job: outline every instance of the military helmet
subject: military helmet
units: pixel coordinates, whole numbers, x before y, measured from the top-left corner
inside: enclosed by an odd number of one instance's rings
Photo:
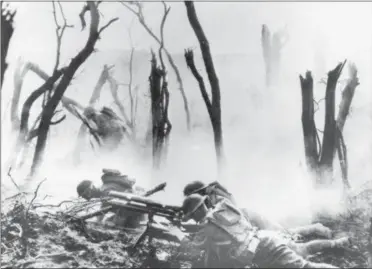
[[[184,196],[188,196],[194,193],[196,193],[201,190],[207,187],[203,182],[196,180],[198,181],[194,181],[186,185],[183,191],[184,195]]]
[[[83,180],[82,183],[81,181],[77,187],[77,190],[78,196],[82,196],[85,191],[92,186],[93,182],[89,180]]]
[[[83,113],[86,118],[90,118],[96,114],[96,110],[92,107],[90,106],[86,108]]]
[[[183,221],[188,221],[191,217],[194,212],[203,204],[207,197],[208,196],[203,196],[199,194],[195,193],[193,194],[191,194],[185,198],[185,199],[182,206],[182,210],[184,214]]]

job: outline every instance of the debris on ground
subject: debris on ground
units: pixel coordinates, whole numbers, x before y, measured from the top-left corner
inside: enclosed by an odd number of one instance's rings
[[[82,226],[66,220],[67,213],[77,212],[88,206],[81,202],[73,202],[67,209],[53,208],[39,204],[27,204],[24,199],[17,197],[2,202],[1,225],[1,260],[3,268],[64,268],[79,267],[92,268],[96,267],[117,268],[149,268],[153,267],[162,268],[182,268],[203,267],[203,252],[190,248],[185,245],[165,240],[154,238],[150,245],[147,239],[134,250],[131,247],[144,230],[120,230],[114,227],[93,222],[85,222]],[[338,238],[347,235],[351,236],[353,240],[353,248],[347,249],[325,251],[308,258],[313,261],[324,262],[344,268],[368,268],[371,255],[369,251],[370,243],[370,224],[372,200],[372,195],[361,195],[349,199],[348,211],[336,217],[320,216],[317,221],[331,228],[334,232],[334,237]],[[8,204],[5,211],[4,203]]]

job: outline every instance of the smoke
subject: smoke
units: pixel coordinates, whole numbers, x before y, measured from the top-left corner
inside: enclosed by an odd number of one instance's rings
[[[224,141],[227,164],[227,176],[222,182],[236,198],[240,206],[252,208],[275,220],[304,223],[309,222],[315,212],[326,211],[335,215],[343,210],[340,200],[342,193],[341,178],[336,161],[335,186],[329,190],[314,190],[305,166],[301,121],[301,92],[298,75],[313,70],[315,93],[318,98],[324,97],[325,87],[317,82],[331,69],[346,58],[357,64],[361,85],[357,88],[352,105],[353,111],[347,120],[344,133],[349,155],[350,183],[355,187],[370,179],[372,158],[370,134],[372,129],[370,104],[371,100],[371,39],[355,30],[367,26],[372,18],[362,6],[351,6],[331,15],[342,19],[329,19],[329,8],[320,7],[304,8],[291,3],[296,10],[289,11],[279,18],[270,17],[268,25],[276,30],[287,23],[290,36],[290,41],[283,51],[280,81],[275,87],[268,88],[264,87],[264,69],[260,45],[260,25],[267,22],[264,18],[252,17],[252,23],[242,33],[240,24],[232,18],[220,21],[231,23],[229,38],[221,37],[221,30],[214,26],[215,20],[211,15],[215,4],[197,3],[198,15],[210,41],[221,86]],[[186,63],[179,61],[182,75],[192,109],[192,119],[196,126],[190,135],[185,129],[183,106],[171,71],[169,71],[171,93],[170,116],[173,126],[170,139],[169,153],[162,171],[157,172],[151,171],[151,156],[144,158],[142,150],[128,146],[114,154],[107,156],[97,156],[91,148],[82,153],[82,166],[76,167],[71,164],[71,153],[74,148],[80,123],[69,115],[65,122],[52,128],[42,172],[30,188],[44,178],[48,178],[39,191],[54,196],[56,200],[76,197],[76,186],[82,179],[89,179],[99,186],[102,168],[114,168],[137,179],[137,183],[146,188],[150,188],[162,182],[167,182],[166,191],[156,194],[152,197],[167,203],[182,204],[182,188],[191,180],[201,180],[207,183],[216,180],[217,167],[212,132],[208,115],[195,80],[187,69],[181,69]],[[67,94],[83,103],[87,101],[96,80],[91,78],[99,74],[102,65],[111,63],[97,60],[98,55],[103,55],[108,48],[102,48],[85,66],[86,72],[78,75]],[[170,45],[178,53],[182,54],[183,48],[190,46],[192,34],[186,19],[182,17],[186,38],[177,38],[177,45]],[[2,113],[2,159],[10,153],[10,143],[3,142],[11,139],[15,134],[9,135],[7,117]],[[270,8],[271,3],[265,3],[265,12],[257,6],[233,4],[241,10],[236,17],[247,18],[242,12],[253,12],[262,14],[275,8]],[[21,23],[15,31],[13,54],[22,53],[20,44],[23,39],[18,31],[22,28]],[[3,108],[9,100],[12,87],[9,77],[4,85],[5,94],[2,98]],[[39,83],[31,79],[24,85],[23,98]],[[2,186],[13,187],[3,168]],[[14,178],[20,181],[28,171],[29,163],[23,171],[18,171]],[[317,111],[317,125],[322,130],[323,110]],[[176,35],[174,28],[180,24],[173,23],[171,32],[167,32],[169,43]],[[148,72],[144,70],[141,86],[146,92]],[[117,33],[108,33],[103,37],[107,44],[113,37],[117,41]],[[185,10],[175,5],[171,12],[182,12],[180,16],[185,16]],[[103,96],[99,104],[109,105],[112,101]],[[311,17],[316,13],[318,25],[314,26]],[[245,52],[236,56],[234,50],[243,48]],[[202,59],[196,59],[197,66],[203,69]],[[351,14],[358,14],[358,18],[344,20]],[[142,114],[148,113],[148,108],[139,108]],[[236,14],[230,8],[226,14]],[[89,68],[96,68],[95,72],[89,73]],[[52,36],[53,29],[44,35]],[[347,77],[346,68],[341,80]],[[230,46],[228,51],[223,49],[226,44]],[[338,90],[337,101],[342,94]],[[7,76],[12,76],[11,71],[7,71]],[[115,59],[111,54],[107,59]],[[204,78],[207,84],[207,77],[204,73]]]

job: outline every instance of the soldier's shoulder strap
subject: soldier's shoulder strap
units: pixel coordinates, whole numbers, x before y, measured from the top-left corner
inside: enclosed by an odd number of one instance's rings
[[[231,195],[231,193],[223,186],[217,181],[215,181],[209,184],[209,186],[213,187],[218,188],[223,191],[226,192],[226,193]]]

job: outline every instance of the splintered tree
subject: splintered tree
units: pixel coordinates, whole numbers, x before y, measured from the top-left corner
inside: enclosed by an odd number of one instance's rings
[[[193,52],[188,49],[185,53],[186,62],[191,71],[199,84],[200,90],[209,114],[213,130],[215,147],[218,165],[218,169],[222,169],[224,165],[223,134],[222,130],[221,109],[221,99],[219,81],[214,66],[209,43],[201,26],[198,19],[193,1],[185,1],[188,18],[191,26],[199,42],[206,71],[208,76],[211,89],[211,98],[209,98],[204,83],[202,76],[200,75],[195,66],[193,58]]]
[[[20,117],[18,112],[19,106],[19,99],[21,92],[24,79],[27,74],[30,70],[46,82],[49,78],[48,74],[42,70],[36,64],[29,62],[23,63],[19,60],[14,73],[14,89],[11,104],[10,118],[11,122],[12,132],[19,134],[11,156],[6,167],[12,167],[17,161],[21,152],[23,152],[22,157],[18,164],[18,168],[23,165],[32,141],[37,137],[38,133],[37,127],[40,121],[42,111],[31,126],[29,129],[30,109],[37,98],[41,96],[45,88],[41,87],[32,93],[26,100],[22,108]],[[63,121],[66,116],[64,115],[57,120],[50,122],[50,125],[55,125]],[[54,114],[56,115],[62,111],[58,110]]]
[[[156,57],[152,51],[151,70],[149,79],[150,83],[151,107],[152,136],[152,145],[153,167],[155,169],[159,169],[162,163],[165,160],[168,148],[169,136],[172,126],[169,120],[168,115],[169,97],[168,84],[166,76],[166,72],[164,64],[161,55],[160,51],[159,56],[161,63],[161,67],[158,67]]]
[[[261,33],[261,44],[263,52],[263,56],[265,64],[266,76],[266,85],[269,86],[276,82],[279,72],[280,67],[281,57],[282,50],[288,40],[288,36],[287,32],[282,30],[276,32],[272,35],[267,25],[263,23]]]
[[[336,87],[340,76],[346,62],[346,59],[343,63],[339,63],[336,68],[332,70],[328,73],[328,77],[326,85],[325,106],[325,118],[322,144],[320,140],[314,117],[316,110],[313,104],[319,105],[314,99],[313,78],[310,71],[307,71],[305,77],[300,74],[300,79],[302,95],[302,122],[306,162],[309,170],[315,178],[316,185],[326,185],[331,183],[333,171],[333,163],[335,152],[337,151],[341,169],[343,182],[345,188],[350,188],[348,177],[347,149],[345,143],[343,135],[343,130],[347,116],[349,112],[354,93],[356,88],[359,84],[359,80],[357,76],[357,70],[355,65],[350,65],[350,73],[345,87],[342,92],[342,99],[339,108],[337,120],[335,116],[335,97]]]
[[[1,85],[2,87],[5,72],[7,68],[8,64],[7,65],[6,60],[9,44],[14,31],[13,22],[16,11],[12,12],[8,9],[8,6],[4,6],[4,2],[2,0],[1,5]]]
[[[30,114],[30,109],[32,105],[39,97],[44,96],[43,101],[43,106],[39,121],[35,130],[35,135],[37,138],[35,150],[29,178],[35,175],[42,161],[42,157],[44,153],[50,126],[53,122],[52,119],[56,113],[56,109],[75,74],[78,69],[88,58],[93,53],[95,45],[101,34],[108,26],[117,20],[117,18],[112,19],[105,25],[99,29],[100,19],[98,8],[99,2],[87,2],[82,11],[80,16],[82,23],[82,31],[86,25],[84,17],[85,13],[89,11],[91,16],[88,39],[84,47],[78,53],[75,57],[73,57],[68,65],[64,67],[60,67],[60,52],[63,34],[67,27],[71,27],[67,23],[61,4],[57,1],[63,21],[63,25],[60,25],[57,20],[55,2],[53,2],[53,13],[56,26],[57,46],[56,61],[53,70],[52,75],[45,77],[45,83],[32,93],[27,99],[23,107],[20,122],[20,130],[18,135],[16,149],[22,148],[26,141],[29,133],[28,128],[28,122]]]
[[[148,33],[157,43],[163,47],[162,49],[167,57],[168,61],[174,72],[178,83],[180,92],[182,96],[186,118],[187,129],[190,131],[191,129],[191,123],[189,105],[185,92],[182,78],[181,77],[180,72],[172,56],[164,44],[164,36],[163,32],[166,19],[170,11],[170,7],[167,7],[166,3],[163,0],[162,3],[164,8],[164,12],[160,27],[161,36],[157,36],[154,32],[149,26],[146,21],[143,12],[143,3],[136,1],[131,1],[129,2],[121,2],[123,6],[124,6],[134,14],[138,19],[140,23]],[[135,8],[131,7],[134,6]]]

